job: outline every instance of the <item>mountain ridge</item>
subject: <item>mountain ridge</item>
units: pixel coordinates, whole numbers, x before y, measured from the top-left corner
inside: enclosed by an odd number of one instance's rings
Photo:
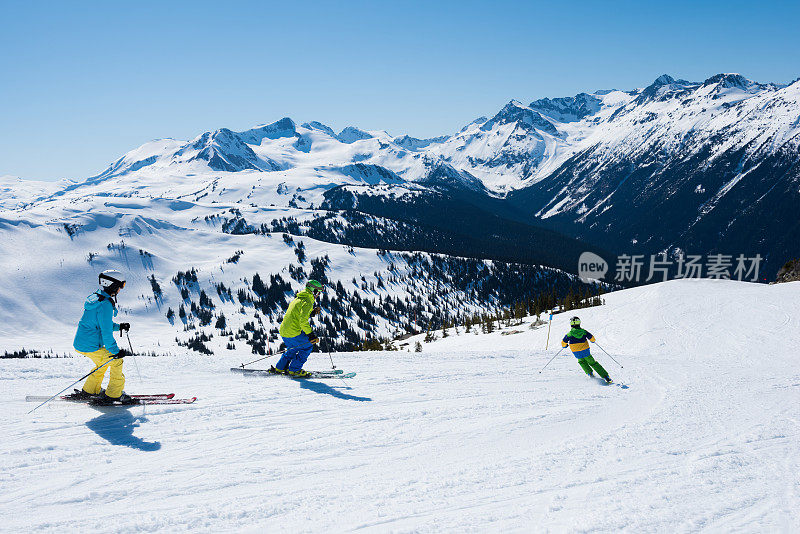
[[[456,196],[465,190],[507,200],[508,211],[529,213],[528,222],[619,251],[677,254],[696,246],[699,252],[760,250],[776,265],[797,252],[788,235],[795,231],[789,205],[800,200],[794,183],[800,179],[797,150],[800,133],[800,80],[788,84],[758,83],[736,73],[719,73],[697,83],[662,74],[646,87],[628,91],[606,90],[566,97],[537,99],[526,105],[513,99],[491,117],[480,117],[452,135],[422,139],[347,126],[338,133],[319,121],[298,124],[288,117],[239,132],[224,128],[184,141],[165,139],[149,142],[124,155],[100,174],[51,194],[49,198],[73,191],[88,195],[124,194],[129,180],[141,194],[157,197],[173,195],[177,181],[194,183],[194,190],[207,190],[211,183],[230,193],[233,175],[255,179],[251,192],[232,201],[257,200],[259,188],[294,189],[291,194],[271,195],[269,204],[309,208],[323,204],[325,192],[342,185],[366,185],[378,188],[363,194],[386,194],[389,201],[402,204],[408,193],[400,184],[415,184],[416,191],[445,190]],[[384,178],[401,189],[383,190]],[[770,246],[770,234],[782,245]]]

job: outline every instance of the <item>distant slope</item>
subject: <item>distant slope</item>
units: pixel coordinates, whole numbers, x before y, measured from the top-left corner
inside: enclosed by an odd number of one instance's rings
[[[583,285],[563,271],[546,267],[419,253],[403,253],[353,247],[290,234],[291,227],[247,232],[245,218],[225,219],[209,206],[177,201],[139,201],[119,198],[107,200],[104,206],[45,223],[20,215],[14,220],[0,218],[0,337],[3,352],[26,348],[72,354],[72,341],[85,297],[97,289],[97,274],[108,267],[123,271],[129,281],[119,299],[120,321],[131,322],[139,350],[173,353],[185,347],[208,354],[262,354],[268,349],[277,350],[281,342],[277,331],[288,303],[309,278],[321,281],[328,287],[320,303],[324,311],[313,321],[326,349],[353,349],[367,340],[380,340],[458,320],[476,313],[493,313],[499,308],[532,298],[540,292],[562,294]],[[279,214],[308,215],[304,210],[273,210],[267,221]],[[352,223],[343,217],[325,221],[345,229]]]
[[[579,255],[586,251],[592,251],[611,260],[612,254],[600,248],[565,236],[554,231],[520,221],[524,217],[507,209],[499,200],[480,196],[468,191],[392,196],[372,194],[370,188],[342,187],[327,191],[323,207],[376,215],[391,221],[397,221],[410,230],[397,233],[376,231],[371,232],[371,245],[402,250],[416,250],[531,264],[542,264],[573,272],[577,269]],[[309,234],[324,239],[325,234],[320,226]],[[359,239],[351,233],[343,235],[345,240]]]
[[[36,199],[45,197],[62,188],[67,184],[64,181],[56,182],[27,180],[16,176],[0,176],[0,210],[12,210],[28,204]]]

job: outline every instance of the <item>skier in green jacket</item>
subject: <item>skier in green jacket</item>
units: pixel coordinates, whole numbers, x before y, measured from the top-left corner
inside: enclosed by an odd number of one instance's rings
[[[589,342],[595,343],[595,337],[589,332],[581,328],[581,320],[577,317],[572,317],[570,320],[571,329],[562,341],[562,347],[569,346],[574,356],[578,359],[578,363],[588,376],[594,377],[593,370],[608,383],[613,383],[607,372],[591,355],[589,347]]]
[[[315,280],[308,280],[305,289],[297,293],[295,298],[290,304],[280,326],[279,332],[286,347],[285,351],[275,366],[270,369],[271,372],[303,378],[310,375],[302,367],[313,349],[313,345],[319,342],[319,338],[313,334],[309,321],[310,318],[319,313],[320,309],[315,303],[315,299],[324,288],[322,284]]]

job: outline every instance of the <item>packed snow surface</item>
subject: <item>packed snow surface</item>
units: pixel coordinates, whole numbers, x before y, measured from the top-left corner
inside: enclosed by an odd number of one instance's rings
[[[0,530],[11,532],[114,531],[273,532],[334,531],[396,532],[461,531],[797,532],[800,527],[800,446],[797,409],[800,375],[795,349],[800,341],[800,283],[767,286],[728,281],[676,281],[608,294],[603,306],[578,311],[584,325],[623,366],[623,370],[594,345],[591,351],[618,383],[609,387],[585,376],[571,355],[562,352],[543,373],[538,372],[557,351],[571,312],[555,316],[546,351],[547,325],[531,328],[531,320],[486,335],[451,330],[419,352],[365,352],[332,355],[337,367],[359,372],[351,381],[294,381],[280,377],[244,377],[227,370],[252,356],[205,357],[194,354],[138,359],[139,377],[133,359],[125,362],[129,393],[168,392],[200,398],[194,405],[102,408],[54,402],[29,415],[24,395],[54,393],[90,368],[86,358],[0,362],[2,449],[0,465]],[[329,369],[328,355],[313,353],[307,368]],[[130,334],[136,344],[136,324]]]

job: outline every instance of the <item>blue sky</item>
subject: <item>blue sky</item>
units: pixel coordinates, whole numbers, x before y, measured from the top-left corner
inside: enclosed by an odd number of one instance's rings
[[[99,172],[119,156],[149,140],[161,137],[190,139],[207,130],[227,127],[237,130],[289,116],[299,122],[318,120],[338,130],[348,125],[422,137],[452,133],[477,116],[493,114],[512,97],[525,102],[544,96],[563,96],[605,88],[628,89],[647,85],[661,73],[698,81],[720,72],[738,72],[754,80],[785,83],[800,77],[800,2],[411,2],[51,2],[0,2],[0,173],[34,179],[85,178]]]

